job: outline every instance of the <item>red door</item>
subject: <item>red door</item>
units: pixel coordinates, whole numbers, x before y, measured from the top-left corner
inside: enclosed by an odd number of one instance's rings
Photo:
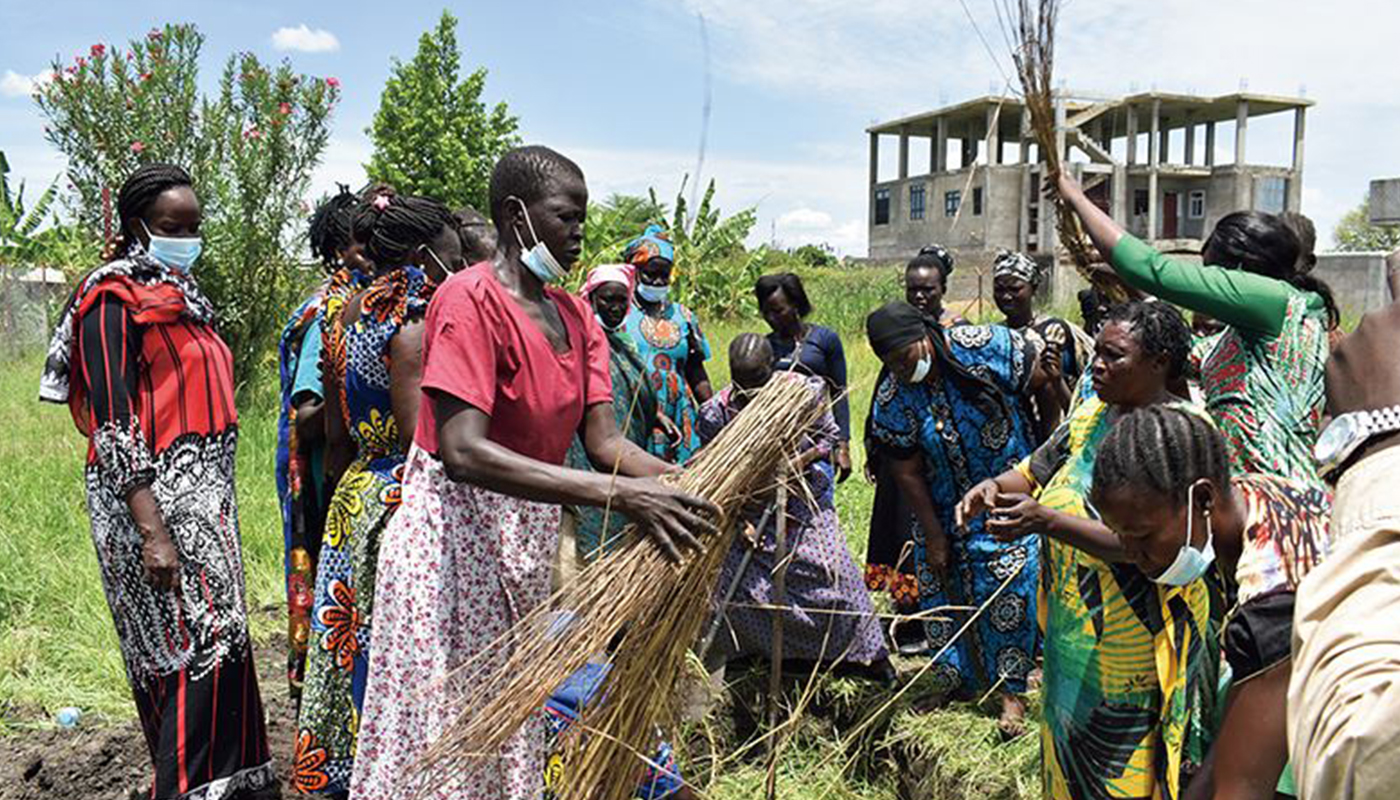
[[[1160,239],[1173,239],[1178,238],[1179,230],[1178,222],[1179,212],[1179,194],[1174,192],[1164,193],[1162,223],[1162,233]]]

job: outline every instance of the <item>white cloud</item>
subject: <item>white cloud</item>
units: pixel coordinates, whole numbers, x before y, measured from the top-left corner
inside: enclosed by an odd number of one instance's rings
[[[272,34],[272,43],[277,50],[309,53],[322,53],[339,51],[340,44],[335,34],[323,29],[311,29],[304,23],[294,28],[290,27],[280,28]]]
[[[832,217],[828,213],[804,207],[787,212],[778,217],[777,224],[779,228],[800,231],[820,230],[831,227]]]
[[[36,89],[52,80],[52,71],[46,70],[32,76],[27,76],[7,69],[0,78],[0,95],[13,98],[30,97]]]

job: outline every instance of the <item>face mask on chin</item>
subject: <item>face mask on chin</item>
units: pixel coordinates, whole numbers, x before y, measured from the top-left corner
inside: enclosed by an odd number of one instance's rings
[[[548,247],[538,236],[533,227],[529,213],[523,201],[513,198],[519,203],[530,233],[535,242],[533,246],[527,249],[518,230],[514,232],[522,252],[521,259],[524,266],[542,282],[546,284],[557,283],[569,274],[559,263]]]
[[[148,237],[147,254],[157,261],[174,270],[188,274],[202,252],[202,239],[198,237],[171,237],[157,236],[151,233],[144,220],[139,220]]]
[[[1191,546],[1192,529],[1195,513],[1193,504],[1194,492],[1198,484],[1193,484],[1188,490],[1186,541],[1171,565],[1152,580],[1160,584],[1180,587],[1188,585],[1204,575],[1215,559],[1215,553],[1213,549],[1213,530],[1209,510],[1205,514],[1207,533],[1207,541],[1201,550],[1197,550]]]

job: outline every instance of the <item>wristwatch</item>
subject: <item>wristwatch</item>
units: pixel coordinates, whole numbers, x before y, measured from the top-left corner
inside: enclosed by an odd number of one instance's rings
[[[1319,475],[1329,479],[1367,442],[1378,435],[1400,431],[1400,404],[1386,408],[1346,413],[1335,417],[1318,438],[1314,448],[1314,456],[1319,465]]]

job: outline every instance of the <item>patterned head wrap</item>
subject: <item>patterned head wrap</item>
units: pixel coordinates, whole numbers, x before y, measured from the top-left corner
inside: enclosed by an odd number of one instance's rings
[[[659,225],[650,225],[643,234],[628,245],[623,254],[623,260],[628,264],[640,266],[656,258],[661,258],[674,263],[674,247],[665,231]]]
[[[1003,249],[999,251],[994,261],[993,270],[993,279],[1004,276],[1010,276],[1025,281],[1033,287],[1037,286],[1040,278],[1039,268],[1035,261],[1024,254]]]
[[[620,283],[627,288],[629,297],[634,289],[635,279],[634,267],[629,264],[604,264],[596,267],[590,271],[580,293],[584,298],[588,298],[595,289],[607,283]]]

